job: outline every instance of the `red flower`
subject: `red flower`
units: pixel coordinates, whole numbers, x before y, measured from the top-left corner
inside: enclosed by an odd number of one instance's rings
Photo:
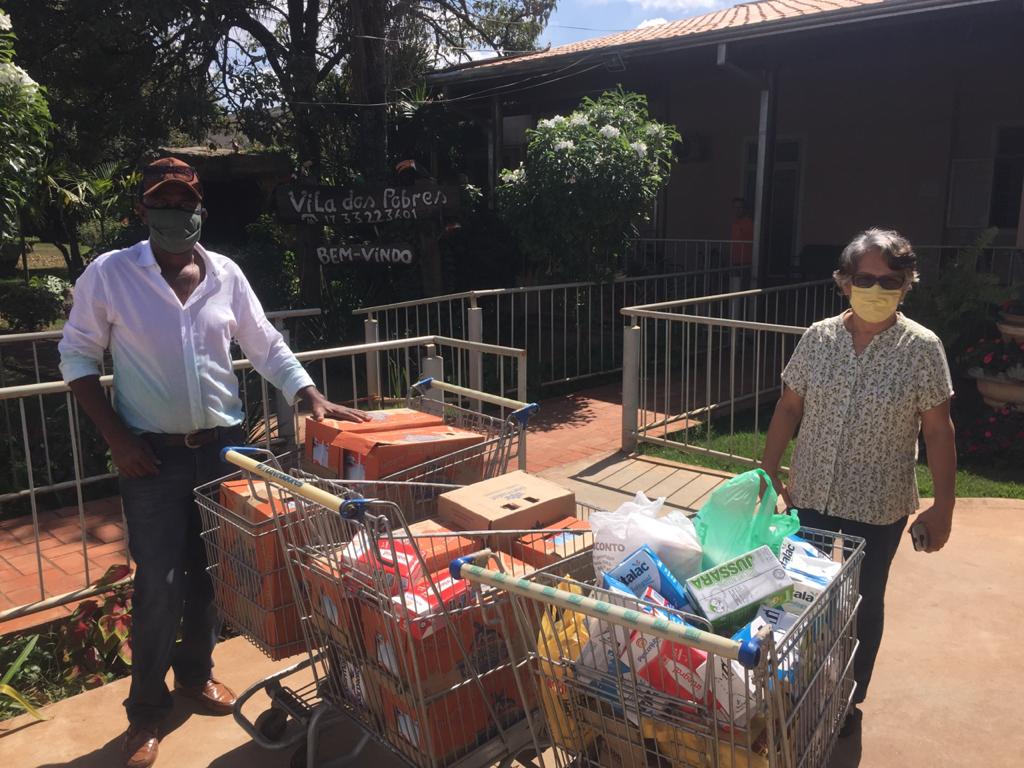
[[[983,361],[986,365],[987,364],[991,363],[994,355],[995,354],[990,352],[984,356]]]
[[[974,352],[974,348],[973,346],[966,348],[965,352],[969,354]]]
[[[985,431],[984,435],[985,435],[986,438],[991,438],[992,436],[992,432],[990,431]]]
[[[989,420],[988,418],[989,423],[996,423],[996,418],[994,417],[989,417]]]

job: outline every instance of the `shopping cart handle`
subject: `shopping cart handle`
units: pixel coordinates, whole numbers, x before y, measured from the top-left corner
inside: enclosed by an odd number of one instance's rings
[[[524,428],[528,425],[529,419],[539,411],[539,405],[536,403],[531,403],[509,414],[513,418]]]
[[[464,565],[474,565],[481,566],[486,565],[493,555],[493,550],[486,548],[476,552],[457,558],[450,562],[449,571],[453,580],[461,580],[465,578],[462,575],[462,569]]]
[[[347,499],[342,502],[339,509],[339,512],[342,518],[348,520],[360,520],[365,514],[367,505],[370,503],[371,499]]]
[[[221,449],[220,456],[221,461],[228,463],[227,456],[228,452],[234,451],[244,455],[250,455],[267,454],[271,452],[266,449],[254,446],[227,446]]]
[[[415,389],[430,390],[434,382],[433,377],[425,377],[413,385],[413,388]]]
[[[759,664],[761,655],[761,640],[755,637],[741,642],[738,651],[737,659],[742,666],[747,669],[753,669]]]

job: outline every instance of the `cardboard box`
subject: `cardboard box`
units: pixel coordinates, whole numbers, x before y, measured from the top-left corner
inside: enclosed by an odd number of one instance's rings
[[[365,658],[360,622],[362,615],[351,585],[346,583],[340,572],[340,551],[330,555],[306,556],[301,572],[311,611],[311,617],[316,627],[328,641],[343,649],[348,657]]]
[[[442,425],[394,431],[361,433],[343,433],[338,440],[342,449],[342,478],[350,480],[374,480],[384,478],[409,468],[482,443],[485,439],[482,435],[462,429]],[[451,476],[446,475],[435,481],[456,483],[478,479],[482,470],[482,460],[461,463],[452,468]]]
[[[502,600],[482,611],[466,580],[452,580],[446,568],[432,576],[433,588],[422,582],[416,589],[392,597],[390,614],[369,604],[361,604],[363,640],[368,656],[397,679],[416,684],[426,696],[438,693],[476,674],[480,674],[508,661],[509,653],[499,611],[504,612],[505,626],[511,626],[513,619],[508,601]],[[531,571],[527,565],[502,554],[506,569],[518,573]],[[522,633],[516,632],[506,639],[513,643],[513,649],[521,650]],[[448,614],[440,609],[442,601]],[[439,603],[435,588],[441,594]]]
[[[236,516],[254,524],[259,524],[272,519],[274,512],[278,514],[288,514],[296,509],[296,501],[291,495],[280,491],[260,480],[254,480],[251,485],[247,479],[221,481],[219,499],[220,505]]]
[[[376,551],[364,535],[357,536],[341,552],[341,563],[361,575],[360,582],[377,590],[383,582],[391,594],[413,589],[435,572],[446,569],[452,560],[483,548],[479,542],[459,535],[449,527],[437,520],[427,519],[409,525],[408,534],[404,528],[394,531],[391,538],[378,538]]]
[[[591,549],[593,545],[593,537],[589,522],[570,516],[546,525],[544,529],[512,540],[509,549],[511,555],[537,569],[543,568],[554,564],[569,556]],[[498,543],[500,547],[506,540],[502,539]]]
[[[221,495],[222,506],[231,511],[227,514],[221,512],[216,530],[205,534],[208,545],[213,550],[211,578],[221,581],[227,588],[240,594],[260,609],[273,609],[295,601],[286,567],[286,559],[271,514],[270,500],[251,497],[248,484],[244,481],[228,481],[222,484]],[[275,498],[274,508],[280,512],[283,508],[279,499]],[[290,510],[294,510],[294,500],[287,501]]]
[[[460,530],[525,530],[545,527],[555,522],[575,515],[576,506],[574,493],[556,484],[521,471],[516,471],[443,494],[438,499],[438,517]]]
[[[342,434],[356,434],[443,425],[443,419],[439,416],[405,408],[366,411],[371,420],[367,422],[354,422],[328,419],[318,422],[307,416],[305,424],[304,456],[314,465],[337,472],[340,477],[342,450],[339,440]]]
[[[793,598],[793,582],[777,558],[767,546],[761,547],[705,571],[686,580],[686,587],[692,605],[708,619],[716,631],[733,631],[753,618],[760,605],[779,606]]]
[[[390,743],[402,752],[416,765],[433,766],[450,760],[483,744],[497,733],[497,725],[491,717],[492,710],[503,728],[524,718],[524,706],[516,682],[515,673],[510,667],[482,677],[479,685],[471,683],[427,702],[424,712],[419,705],[420,698],[413,691],[368,664],[363,676],[379,697],[373,706],[377,707]]]
[[[247,637],[275,662],[306,651],[306,647],[302,632],[300,616],[294,601],[272,609],[265,609],[231,589],[225,587],[224,583],[214,580],[214,587],[217,607],[221,615],[237,630]]]

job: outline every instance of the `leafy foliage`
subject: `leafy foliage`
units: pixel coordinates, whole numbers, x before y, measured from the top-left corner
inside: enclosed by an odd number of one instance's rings
[[[964,353],[960,358],[961,365],[972,375],[980,374],[987,377],[1002,378],[1024,382],[1024,343],[1019,344],[1012,341],[1006,341],[1000,337],[994,338],[983,338],[965,348]]]
[[[15,37],[11,32],[10,18],[0,9],[0,146],[4,149],[0,160],[0,243],[17,240],[20,233],[19,213],[32,195],[41,178],[41,171],[47,139],[51,124],[49,110],[42,90],[26,71],[13,62]]]
[[[660,189],[669,181],[673,143],[680,138],[674,127],[650,120],[645,96],[620,90],[603,94],[598,100],[586,98],[572,114],[539,121],[537,129],[529,132],[526,166],[503,171],[498,196],[501,213],[516,235],[527,258],[547,277],[559,279],[603,279],[616,271],[638,220],[645,220]]]
[[[22,670],[36,646],[39,636],[35,635],[26,638],[25,644],[20,649],[17,657],[0,679],[0,702],[5,698],[11,700],[19,707],[39,720],[45,719],[19,691],[11,684],[11,680],[22,672]],[[0,714],[3,710],[2,704],[0,705]]]
[[[1024,464],[1024,412],[1015,410],[1009,407],[996,409],[987,409],[977,414],[970,421],[958,423],[957,440],[960,454],[967,463],[978,465],[986,465],[998,468],[1010,468],[1018,471]]]
[[[71,285],[60,278],[52,275],[32,277],[28,285],[18,282],[0,290],[0,316],[13,331],[28,332],[46,328],[65,315],[65,308]]]
[[[1009,289],[1001,286],[996,275],[977,271],[978,259],[999,232],[992,228],[982,233],[972,245],[959,251],[951,263],[942,265],[938,278],[917,288],[909,294],[906,303],[907,314],[937,334],[942,341],[948,355],[953,358],[964,348],[967,339],[975,338],[986,333],[991,323],[993,307],[1009,298]]]

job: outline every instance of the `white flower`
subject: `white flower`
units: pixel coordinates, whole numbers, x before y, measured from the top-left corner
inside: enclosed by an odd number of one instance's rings
[[[517,183],[522,181],[525,177],[525,170],[521,164],[519,167],[513,170],[504,169],[501,173],[501,178],[504,183]]]
[[[6,86],[18,89],[31,89],[37,86],[34,80],[23,69],[16,65],[8,62],[9,63],[0,63],[0,87]]]
[[[637,154],[640,158],[644,158],[646,154],[647,150],[647,146],[644,142],[637,141],[630,144],[630,146]]]
[[[538,129],[549,129],[555,126],[553,121],[549,119],[542,119],[538,121],[537,126]]]
[[[617,128],[610,125],[606,125],[601,128],[599,132],[603,137],[611,139],[617,138],[621,135],[621,131]]]
[[[560,151],[568,151],[574,149],[574,142],[570,140],[560,140],[554,144],[554,149]]]
[[[579,113],[574,113],[569,119],[568,124],[573,127],[581,127],[589,125],[589,121],[585,114]]]
[[[0,32],[6,32],[12,30],[12,24],[9,16],[0,9]]]
[[[664,128],[660,124],[654,123],[647,126],[646,131],[646,135],[650,137],[661,138],[664,134]]]
[[[559,126],[566,122],[566,118],[562,115],[556,115],[550,119],[550,123],[554,126]]]

